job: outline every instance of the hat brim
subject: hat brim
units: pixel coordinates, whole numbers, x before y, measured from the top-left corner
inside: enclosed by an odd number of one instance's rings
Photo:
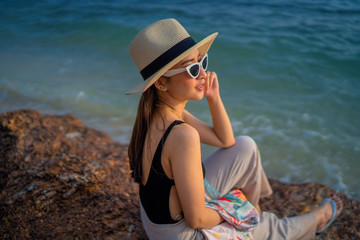
[[[143,82],[131,90],[125,93],[126,95],[140,93],[145,91],[157,80],[166,72],[180,61],[193,52],[194,50],[198,49],[201,55],[205,55],[208,51],[214,40],[218,34],[219,33],[215,32],[204,39],[178,56],[175,58],[170,62]]]

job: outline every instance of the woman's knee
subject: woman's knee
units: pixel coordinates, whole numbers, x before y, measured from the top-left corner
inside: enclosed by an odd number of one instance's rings
[[[248,136],[239,136],[235,138],[235,146],[240,149],[243,150],[245,150],[251,152],[257,151],[257,145],[254,139]]]
[[[252,138],[248,136],[240,136],[235,138],[236,144],[232,147],[236,148],[233,150],[236,151],[239,160],[243,163],[245,163],[251,165],[257,165],[258,157],[258,150],[257,145],[253,138]]]

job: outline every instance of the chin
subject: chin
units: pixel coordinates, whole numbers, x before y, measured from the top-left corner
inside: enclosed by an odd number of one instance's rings
[[[197,101],[202,100],[204,97],[204,92],[200,92],[202,93],[197,93],[195,96],[194,94],[190,100]]]

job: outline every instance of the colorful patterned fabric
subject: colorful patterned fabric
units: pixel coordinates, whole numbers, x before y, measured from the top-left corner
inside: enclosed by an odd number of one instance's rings
[[[201,230],[206,239],[213,240],[225,239],[228,240],[232,239],[241,240],[251,240],[252,238],[251,229],[257,225],[259,221],[259,215],[257,211],[253,205],[247,200],[245,195],[239,190],[234,190],[227,194],[219,198],[220,194],[206,179],[204,180],[205,188],[207,193],[205,197],[206,201],[205,204],[206,206],[215,210],[221,215],[225,222],[214,227],[210,229],[203,229]],[[215,200],[213,196],[219,197]]]
[[[205,237],[208,240],[252,240],[253,238],[251,232],[247,231],[240,231],[235,228],[227,222],[224,222],[210,229],[201,229],[202,233]]]

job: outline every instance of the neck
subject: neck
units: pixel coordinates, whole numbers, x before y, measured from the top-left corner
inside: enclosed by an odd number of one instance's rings
[[[187,101],[179,102],[174,99],[170,99],[168,98],[166,99],[160,98],[158,103],[157,106],[157,107],[162,108],[167,110],[167,112],[171,112],[172,114],[177,116],[180,120],[184,121],[182,118],[183,111],[185,107]]]
[[[182,121],[184,121],[182,117],[182,112],[180,113],[173,107],[167,104],[164,103],[160,103],[156,105],[157,107],[166,109],[167,110],[175,115]]]

